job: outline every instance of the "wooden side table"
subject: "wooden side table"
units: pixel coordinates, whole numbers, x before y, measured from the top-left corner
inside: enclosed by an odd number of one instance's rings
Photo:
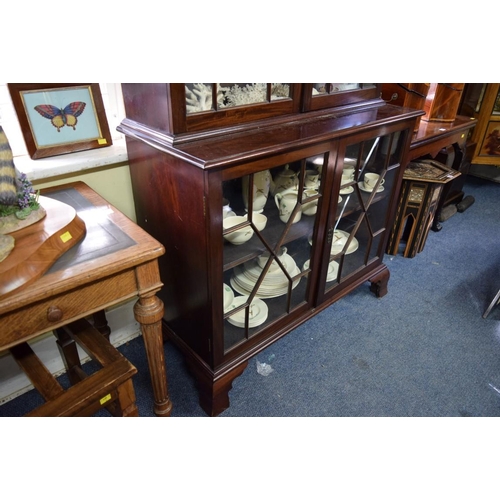
[[[163,304],[156,294],[162,287],[157,259],[165,252],[164,247],[82,182],[77,182],[43,190],[43,195],[63,202],[74,207],[85,223],[87,232],[83,240],[59,258],[45,274],[27,286],[0,297],[0,351],[12,349],[49,331],[62,331],[65,325],[74,325],[87,316],[96,315],[107,308],[138,296],[134,309],[135,319],[140,323],[150,371],[154,396],[154,413],[159,416],[169,416],[172,408],[168,393],[161,324],[164,308]],[[93,340],[82,331],[75,336],[84,336],[89,343]],[[110,354],[107,360],[111,363],[114,359]],[[100,329],[106,333],[105,325]]]
[[[435,214],[442,191],[444,185],[462,174],[434,160],[423,160],[409,163],[405,170],[402,188],[394,222],[388,242],[387,253],[393,255],[397,254],[401,241],[406,241],[404,256],[412,258],[424,248],[428,233],[433,223]]]

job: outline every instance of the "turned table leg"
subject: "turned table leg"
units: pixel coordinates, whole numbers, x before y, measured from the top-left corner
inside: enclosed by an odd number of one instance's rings
[[[163,302],[153,294],[140,297],[134,307],[134,313],[136,320],[140,323],[149,367],[154,396],[154,413],[158,416],[170,416],[172,408],[172,404],[169,397],[165,363],[161,321],[162,321],[164,310]]]
[[[105,312],[104,310],[95,312],[92,316],[93,318],[94,329],[95,327],[109,342],[111,330],[108,324]]]

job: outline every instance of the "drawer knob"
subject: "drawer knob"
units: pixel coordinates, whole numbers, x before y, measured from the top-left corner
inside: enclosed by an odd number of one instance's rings
[[[63,312],[59,307],[55,306],[50,306],[47,311],[47,317],[48,321],[52,322],[56,322],[61,320],[63,317]]]

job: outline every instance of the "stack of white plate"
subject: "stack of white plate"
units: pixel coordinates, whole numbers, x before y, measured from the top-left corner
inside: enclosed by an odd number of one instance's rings
[[[230,280],[233,289],[242,294],[247,294],[252,292],[257,281],[263,272],[263,268],[259,266],[257,258],[242,265],[235,268],[233,277]],[[255,297],[264,298],[271,298],[283,295],[288,292],[288,286],[289,282],[287,277],[281,268],[272,271],[268,271],[263,279]],[[284,254],[280,259],[290,277],[294,277],[301,272],[297,266],[293,258],[288,254]],[[300,278],[292,282],[292,288],[294,288],[299,284]]]

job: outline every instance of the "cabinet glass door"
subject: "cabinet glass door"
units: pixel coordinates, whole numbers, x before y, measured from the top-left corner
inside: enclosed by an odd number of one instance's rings
[[[387,229],[387,217],[394,184],[400,164],[404,145],[404,133],[396,132],[382,137],[378,137],[348,145],[345,149],[344,157],[338,159],[337,171],[341,173],[336,180],[340,183],[339,195],[336,206],[332,207],[334,212],[327,236],[328,266],[326,273],[325,292],[327,292],[380,257],[384,252],[383,243]]]
[[[294,161],[251,173],[223,183],[223,227],[224,347],[226,352],[253,337],[274,322],[281,320],[298,308],[307,307],[311,302],[309,289],[312,273],[309,265],[313,248],[310,244],[321,208],[322,190],[321,173],[328,160],[328,153],[313,157],[301,157]]]

